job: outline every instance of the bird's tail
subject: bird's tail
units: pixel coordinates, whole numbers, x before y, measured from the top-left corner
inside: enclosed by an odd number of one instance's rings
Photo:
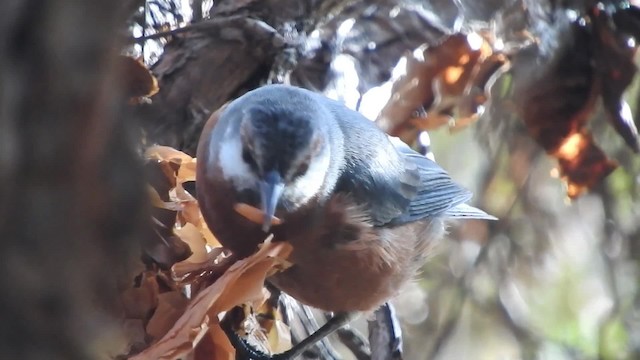
[[[444,216],[450,218],[473,219],[498,220],[496,217],[486,213],[484,211],[470,205],[462,203],[455,206],[447,210],[444,214]]]

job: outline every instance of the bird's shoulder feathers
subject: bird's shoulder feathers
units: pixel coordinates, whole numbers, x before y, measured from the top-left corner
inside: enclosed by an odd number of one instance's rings
[[[459,185],[435,162],[416,152],[397,138],[390,137],[378,129],[376,125],[360,114],[347,108],[330,103],[329,105],[344,135],[344,150],[345,162],[336,186],[335,191],[349,193],[357,202],[367,204],[371,219],[376,226],[391,225],[399,225],[429,217],[441,216],[445,217],[491,219],[495,218],[476,208],[465,204],[472,196],[471,192]]]

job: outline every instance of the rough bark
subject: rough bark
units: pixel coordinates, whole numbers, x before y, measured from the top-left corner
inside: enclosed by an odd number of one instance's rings
[[[268,1],[229,1],[217,3],[212,10],[211,20],[200,22],[171,36],[162,56],[152,69],[159,80],[160,92],[151,98],[151,103],[139,106],[137,114],[146,133],[148,142],[172,146],[193,155],[202,126],[210,114],[226,102],[268,81],[290,83],[319,91],[332,91],[342,97],[346,89],[341,88],[342,70],[331,67],[331,62],[338,56],[353,64],[360,79],[354,90],[361,94],[390,78],[390,70],[404,53],[426,42],[434,42],[447,32],[451,20],[438,18],[431,10],[416,11],[412,1],[379,0],[375,2],[327,0],[290,1],[272,0]],[[352,19],[356,20],[348,35],[338,28]]]
[[[160,92],[151,99],[151,103],[138,107],[138,115],[149,142],[172,146],[193,155],[202,127],[212,112],[229,100],[257,86],[266,79],[277,56],[288,43],[278,32],[288,22],[301,22],[304,16],[308,16],[317,1],[224,1],[216,4],[209,20],[201,22],[186,31],[171,37],[160,60],[151,69],[159,80]]]

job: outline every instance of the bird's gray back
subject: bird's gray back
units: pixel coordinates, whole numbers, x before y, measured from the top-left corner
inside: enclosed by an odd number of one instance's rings
[[[356,202],[366,204],[370,212],[371,219],[374,225],[384,225],[405,212],[420,186],[421,179],[415,165],[406,161],[389,140],[387,135],[383,132],[372,122],[359,113],[350,109],[335,101],[322,97],[319,101],[329,108],[337,123],[344,137],[344,165],[336,186],[336,191],[349,193]]]

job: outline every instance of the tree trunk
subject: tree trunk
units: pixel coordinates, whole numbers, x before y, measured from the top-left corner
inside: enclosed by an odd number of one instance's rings
[[[31,0],[5,3],[0,14],[0,163],[0,290],[0,359],[80,359],[103,358],[123,344],[111,318],[118,279],[126,279],[128,265],[137,253],[138,230],[143,217],[144,191],[141,168],[132,146],[124,99],[116,89],[119,85],[114,79],[115,56],[119,47],[114,34],[124,22],[117,1]]]

